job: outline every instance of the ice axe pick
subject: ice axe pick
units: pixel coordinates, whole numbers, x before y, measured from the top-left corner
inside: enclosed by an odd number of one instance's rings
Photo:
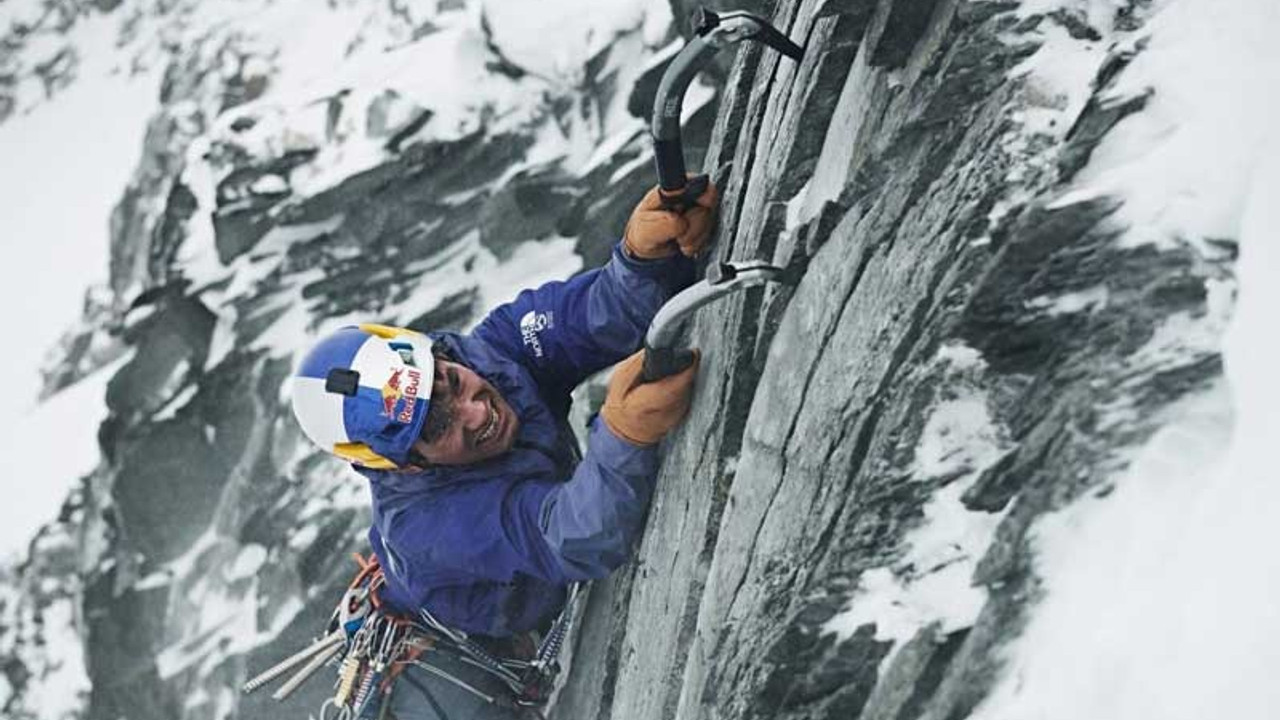
[[[704,174],[688,177],[684,160],[680,121],[685,92],[693,79],[721,49],[745,40],[759,41],[798,62],[804,51],[762,17],[745,11],[715,12],[703,7],[693,15],[694,36],[673,59],[661,78],[656,95],[651,125],[655,162],[663,204],[668,209],[681,212],[693,206],[709,185],[709,177]],[[706,278],[672,297],[655,315],[645,339],[645,357],[642,372],[643,381],[650,382],[683,370],[693,360],[691,351],[679,348],[677,343],[680,326],[695,310],[737,290],[783,280],[783,270],[761,261],[716,263],[708,268]]]

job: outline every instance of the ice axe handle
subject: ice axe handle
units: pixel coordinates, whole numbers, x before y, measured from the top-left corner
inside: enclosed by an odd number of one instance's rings
[[[660,196],[663,209],[682,213],[695,206],[699,197],[705,193],[710,183],[710,177],[704,173],[685,179],[682,174],[680,182],[672,187],[668,186],[667,178],[660,178]]]
[[[689,367],[694,361],[695,356],[692,350],[672,347],[651,347],[646,344],[641,376],[643,383],[650,383],[678,373]]]

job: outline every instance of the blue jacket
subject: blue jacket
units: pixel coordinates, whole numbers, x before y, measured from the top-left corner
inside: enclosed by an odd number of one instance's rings
[[[424,607],[445,624],[469,632],[500,636],[531,629],[559,611],[569,582],[603,577],[627,560],[650,501],[658,461],[655,448],[635,446],[615,436],[599,419],[593,422],[583,458],[567,422],[571,390],[587,377],[638,350],[651,318],[669,296],[693,280],[693,264],[681,256],[656,262],[631,259],[616,246],[609,264],[566,281],[547,283],[494,310],[471,334],[431,334],[458,360],[493,384],[518,414],[521,424],[512,450],[482,463],[408,473],[359,469],[371,482],[374,521],[368,536],[388,581],[383,596],[395,609],[412,614]]]

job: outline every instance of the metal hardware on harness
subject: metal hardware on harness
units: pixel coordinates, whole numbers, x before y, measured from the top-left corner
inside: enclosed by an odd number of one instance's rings
[[[453,630],[438,621],[427,610],[423,609],[419,613],[432,628],[445,635],[461,652],[459,659],[489,672],[499,678],[511,688],[514,692],[519,693],[523,688],[523,684],[518,676],[490,653],[463,634]]]
[[[354,689],[363,663],[363,659],[358,652],[350,652],[340,666],[337,689],[333,699],[336,706],[345,706]]]
[[[251,693],[265,685],[282,676],[291,669],[311,658],[315,654],[341,645],[345,639],[345,635],[341,629],[334,631],[290,657],[280,662],[246,682],[242,689],[244,693]]]
[[[335,692],[320,708],[320,720],[350,720],[364,716],[372,703],[381,718],[385,716],[396,677],[405,666],[414,665],[491,703],[513,708],[535,708],[546,702],[546,692],[558,669],[556,661],[566,639],[583,588],[579,583],[570,586],[565,605],[540,643],[533,660],[497,657],[465,634],[446,626],[424,609],[416,621],[387,614],[378,601],[376,588],[383,581],[374,563],[361,560],[361,572],[343,596],[330,621],[329,634],[245,683],[244,692],[253,692],[297,666],[306,663],[271,696],[284,701],[321,667],[341,657]],[[479,669],[502,683],[507,691],[494,696],[419,656],[432,651],[449,653],[459,662]]]
[[[551,628],[540,644],[535,659],[531,662],[532,667],[539,670],[550,667],[556,660],[568,631],[581,589],[581,584],[574,584],[570,590],[564,608],[553,624]]]
[[[467,683],[448,672],[433,665],[420,661],[412,661],[411,664],[454,684],[467,691],[472,693],[483,700],[487,703],[492,704],[496,703],[496,698]]]
[[[300,686],[330,660],[340,654],[343,646],[339,644],[319,653],[305,666],[301,670],[282,685],[272,695],[273,699],[280,701],[287,699]]]

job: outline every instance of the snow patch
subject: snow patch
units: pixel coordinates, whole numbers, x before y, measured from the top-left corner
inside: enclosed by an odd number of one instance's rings
[[[1090,162],[1075,179],[1076,187],[1126,198],[1118,218],[1131,228],[1124,241],[1129,244],[1239,237],[1244,200],[1262,155],[1257,151],[1274,133],[1280,110],[1280,96],[1270,90],[1280,85],[1280,57],[1271,31],[1280,24],[1280,5],[1264,0],[1242,0],[1224,5],[1203,0],[1166,1],[1158,5],[1143,31],[1150,43],[1115,80],[1114,96],[1132,96],[1155,88],[1144,110],[1122,120],[1094,150]]]
[[[805,217],[803,213],[809,205],[807,199],[813,180],[812,175],[790,200],[785,204],[785,222],[784,227],[787,232],[794,232],[805,222],[812,218]]]
[[[1173,316],[1133,361],[1153,365],[1221,347],[1227,379],[1164,410],[1167,422],[1108,483],[1115,488],[1106,498],[1087,498],[1035,524],[1033,536],[1045,596],[1021,637],[1004,649],[1006,676],[971,716],[977,720],[1081,718],[1192,720],[1207,717],[1266,718],[1280,706],[1280,688],[1272,677],[1280,659],[1280,557],[1275,551],[1280,487],[1275,481],[1275,439],[1280,436],[1280,385],[1275,376],[1280,344],[1274,329],[1274,309],[1280,306],[1275,236],[1280,220],[1276,198],[1280,196],[1280,100],[1270,89],[1280,86],[1280,50],[1271,31],[1280,24],[1280,6],[1266,0],[1214,3],[1201,0],[1159,2],[1145,29],[1151,43],[1118,78],[1117,93],[1155,89],[1146,109],[1125,119],[1104,139],[1077,180],[1081,194],[1118,194],[1127,201],[1117,214],[1130,229],[1125,243],[1187,244],[1213,256],[1206,239],[1239,239],[1237,303],[1223,341],[1222,326],[1234,293],[1230,282],[1209,283],[1209,317]]]
[[[618,182],[640,168],[649,165],[653,162],[653,156],[647,153],[642,153],[630,161],[619,166],[610,176],[608,180],[608,184],[613,184]]]
[[[483,4],[493,32],[494,41],[512,61],[553,81],[565,82],[573,78],[589,57],[613,41],[618,28],[641,27],[647,22],[662,25],[664,31],[672,16],[665,3],[653,3],[646,7],[636,3],[602,2],[595,0],[556,0],[552,2],[530,3],[525,0],[489,0]],[[554,42],[548,43],[548,38],[556,38]]]
[[[78,717],[85,705],[91,686],[86,669],[83,646],[77,630],[76,614],[73,600],[67,597],[43,608],[44,667],[28,684],[26,690],[26,705],[38,709],[42,717],[53,718]]]
[[[0,127],[0,197],[4,198],[5,262],[0,265],[0,306],[11,309],[38,309],[38,321],[23,323],[22,342],[8,342],[0,356],[0,373],[17,386],[0,405],[0,475],[9,500],[0,511],[0,556],[18,552],[40,524],[50,519],[72,483],[97,463],[97,427],[105,413],[101,401],[108,370],[33,409],[31,404],[42,383],[38,373],[45,350],[56,345],[63,330],[80,319],[86,286],[105,283],[109,252],[108,220],[120,189],[127,184],[141,145],[148,116],[156,106],[158,72],[131,77],[116,70],[114,19],[91,14],[79,23],[70,37],[47,38],[51,51],[71,40],[79,53],[78,82],[56,94],[56,102],[45,102],[44,88],[30,78],[16,89],[19,106]],[[7,17],[30,19],[46,10],[31,3],[2,2]],[[30,57],[49,58],[44,48],[31,48]]]
[[[188,405],[192,398],[197,394],[199,387],[197,384],[193,383],[188,385],[184,388],[161,408],[152,418],[153,423],[173,419],[178,411]]]
[[[238,341],[234,331],[238,314],[230,304],[217,309],[217,320],[209,344],[209,348],[204,365],[204,371],[208,372],[219,365],[235,348]]]
[[[1006,442],[991,419],[985,395],[967,390],[959,396],[939,404],[933,411],[926,423],[916,449],[913,473],[916,478],[923,479],[946,477],[961,472],[972,473],[975,468],[988,467],[998,459]]]
[[[507,262],[499,263],[488,252],[480,256],[473,271],[477,275],[486,279],[480,287],[482,307],[493,308],[510,301],[523,289],[570,276],[582,267],[582,258],[574,251],[575,241],[571,238],[558,237],[540,241],[521,243]]]
[[[896,649],[926,626],[939,622],[941,632],[946,633],[973,625],[986,599],[985,591],[972,585],[971,578],[977,562],[988,545],[1002,516],[968,511],[959,501],[969,484],[953,483],[938,492],[925,508],[925,525],[908,538],[911,548],[904,560],[893,567],[874,568],[863,573],[857,590],[845,611],[828,621],[822,630],[836,633],[840,641],[851,637],[859,627],[874,623],[877,641],[894,640]]]
[[[242,547],[227,572],[229,578],[245,578],[254,576],[265,562],[267,558],[267,550],[260,544],[249,544]]]
[[[940,361],[948,363],[955,369],[981,369],[987,367],[980,351],[962,342],[951,342],[943,345],[938,351],[937,356]]]
[[[136,591],[146,591],[168,586],[172,584],[174,578],[172,572],[166,570],[160,570],[152,573],[133,583],[132,589]]]
[[[234,540],[218,536],[212,529],[205,533],[191,550],[168,565],[179,580],[173,591],[196,611],[183,617],[175,630],[178,639],[157,653],[156,662],[160,676],[167,679],[192,669],[205,677],[229,657],[246,653],[276,637],[302,608],[299,602],[281,602],[264,626],[259,625],[259,592],[257,574],[267,560],[267,551],[262,545],[253,544],[237,547]],[[202,569],[196,573],[197,562]]]
[[[249,188],[252,193],[263,195],[286,194],[290,192],[290,187],[286,179],[278,175],[272,174],[268,174],[259,178],[250,184]]]
[[[637,123],[616,132],[606,137],[594,146],[591,153],[579,169],[579,175],[585,175],[616,156],[620,151],[644,133],[643,125]]]
[[[1104,286],[1099,286],[1088,290],[1065,293],[1055,296],[1039,296],[1028,300],[1023,303],[1026,308],[1041,311],[1049,317],[1079,313],[1086,310],[1091,311],[1097,308],[1105,307],[1108,297],[1108,289]]]
[[[99,463],[98,428],[107,415],[105,396],[108,380],[134,356],[130,352],[76,384],[32,407],[23,402],[5,412],[4,431],[0,437],[0,477],[5,478],[6,495],[11,501],[0,504],[0,556],[21,554],[40,526],[52,520],[80,478],[92,471]]]
[[[318,526],[313,525],[306,525],[288,539],[288,547],[293,550],[302,550],[311,546],[319,536]]]
[[[1179,366],[1190,357],[1218,352],[1231,316],[1235,295],[1235,283],[1224,280],[1206,282],[1206,311],[1202,316],[1188,312],[1173,314],[1157,327],[1151,337],[1128,358],[1128,364],[1137,368],[1147,367],[1158,370],[1162,368]]]
[[[846,610],[826,623],[823,631],[836,633],[841,640],[851,637],[859,627],[874,623],[877,641],[894,640],[895,649],[929,624],[938,623],[944,633],[972,625],[986,600],[985,591],[970,584],[975,566],[991,542],[1002,515],[969,511],[959,500],[983,470],[998,461],[1008,443],[990,417],[985,395],[975,390],[967,390],[957,397],[940,402],[932,411],[917,446],[912,476],[917,482],[960,475],[933,495],[924,508],[924,521],[903,540],[907,552],[894,566],[865,570]]]

